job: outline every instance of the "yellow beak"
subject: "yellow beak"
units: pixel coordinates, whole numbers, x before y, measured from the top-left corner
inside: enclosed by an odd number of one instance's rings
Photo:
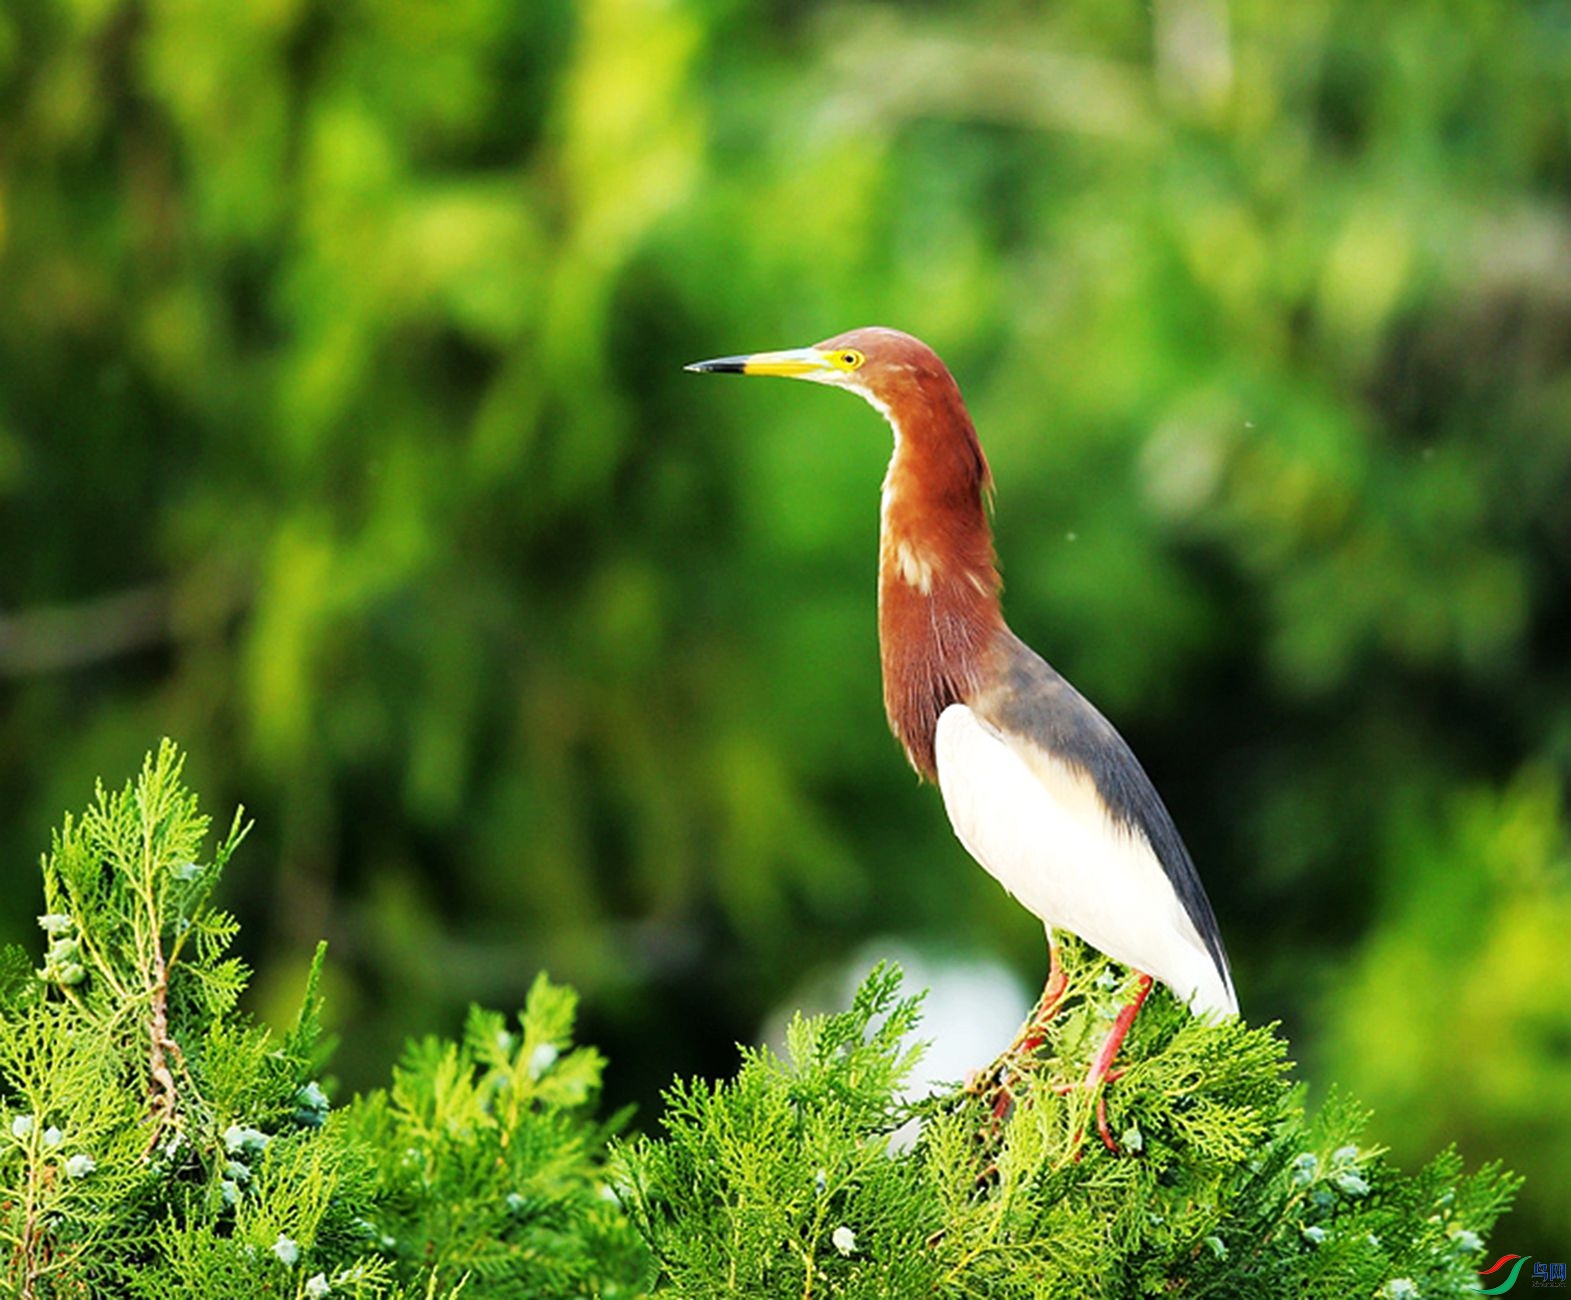
[[[726,357],[692,363],[684,368],[689,371],[704,373],[739,373],[749,375],[793,377],[808,377],[833,372],[838,369],[828,355],[814,348],[795,349]]]

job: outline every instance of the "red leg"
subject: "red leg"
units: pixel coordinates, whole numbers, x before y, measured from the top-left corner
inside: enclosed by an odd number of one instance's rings
[[[1051,1090],[1058,1096],[1066,1096],[1083,1086],[1071,1083],[1055,1083]],[[1103,1082],[1112,1082],[1122,1077],[1124,1070],[1119,1067],[1108,1071]]]
[[[1050,937],[1048,942],[1050,962],[1048,977],[1041,996],[1018,1036],[1012,1050],[1021,1053],[1033,1052],[1045,1041],[1047,1025],[1055,1014],[1067,988],[1067,976],[1060,963],[1057,946]]]
[[[1142,974],[1134,997],[1120,1012],[1090,1068],[1084,1086],[1090,1089],[1099,1089],[1111,1076],[1111,1066],[1137,1015],[1152,988],[1153,981],[1150,976]],[[1107,1148],[1116,1153],[1119,1149],[1111,1134],[1106,1115],[1105,1099],[1099,1096],[1097,1106],[1097,1123],[1099,1135]]]
[[[1048,942],[1050,963],[1048,976],[1041,995],[1008,1049],[988,1070],[967,1079],[966,1092],[986,1096],[991,1087],[991,1109],[994,1123],[1003,1123],[1014,1104],[1012,1081],[1018,1076],[1017,1065],[1023,1066],[1020,1059],[1033,1053],[1046,1040],[1046,1028],[1056,1013],[1067,989],[1067,975],[1060,962],[1058,950],[1049,931]]]
[[[1112,1136],[1107,1119],[1106,1108],[1106,1097],[1104,1093],[1098,1097],[1096,1109],[1097,1125],[1099,1136],[1105,1147],[1115,1155],[1120,1154],[1120,1148]]]
[[[1009,1079],[1005,1077],[1000,1079],[991,1106],[991,1112],[994,1122],[1000,1124],[1007,1118],[1014,1103],[1014,1098]]]
[[[1088,1073],[1085,1083],[1088,1088],[1096,1087],[1106,1078],[1110,1067],[1135,1018],[1149,994],[1153,985],[1152,976],[1140,974],[1135,996],[1120,1012],[1112,1028],[1103,1043]]]

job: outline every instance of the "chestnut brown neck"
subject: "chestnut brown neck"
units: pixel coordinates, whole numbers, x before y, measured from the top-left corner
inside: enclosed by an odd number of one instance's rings
[[[895,448],[884,483],[879,566],[879,627],[885,708],[891,727],[914,767],[928,780],[936,780],[934,741],[938,717],[949,704],[965,701],[981,687],[987,655],[1004,626],[998,601],[999,582],[984,501],[991,482],[987,464],[956,385],[946,370],[922,376],[879,398],[895,431]]]

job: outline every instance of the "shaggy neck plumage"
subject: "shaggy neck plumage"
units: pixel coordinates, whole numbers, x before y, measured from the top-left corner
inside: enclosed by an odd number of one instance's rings
[[[991,482],[986,461],[953,379],[945,373],[921,376],[880,400],[895,431],[895,448],[884,483],[879,565],[879,628],[886,714],[915,769],[935,781],[934,740],[938,717],[949,704],[968,699],[980,686],[986,656],[1003,624],[998,598],[999,583],[984,501]]]

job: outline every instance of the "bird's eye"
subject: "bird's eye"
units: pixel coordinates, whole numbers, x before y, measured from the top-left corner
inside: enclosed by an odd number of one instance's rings
[[[847,371],[855,370],[863,364],[864,356],[859,351],[848,349],[838,355],[837,360],[840,366]]]

